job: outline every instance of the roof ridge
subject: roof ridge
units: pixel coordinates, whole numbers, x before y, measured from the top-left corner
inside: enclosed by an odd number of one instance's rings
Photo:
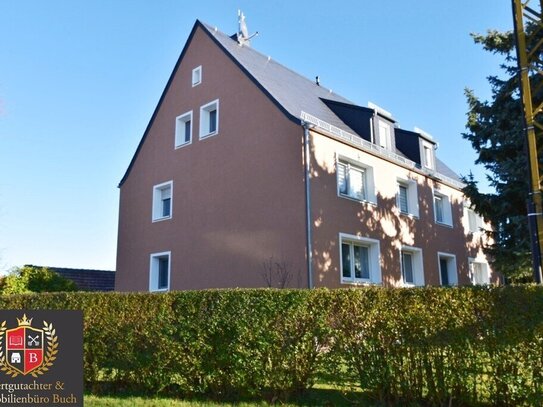
[[[335,92],[330,88],[324,86],[318,85],[312,80],[280,62],[272,57],[271,55],[267,55],[254,48],[250,46],[245,46],[237,44],[240,48],[247,49],[263,58],[268,59],[268,62],[271,62],[277,65],[283,69],[288,71],[318,88],[329,91],[329,93],[346,100],[351,104],[357,106],[356,104],[343,96]],[[204,22],[198,20],[201,24],[210,34],[214,35],[218,33],[222,35],[232,41],[237,42],[230,36],[216,27]]]

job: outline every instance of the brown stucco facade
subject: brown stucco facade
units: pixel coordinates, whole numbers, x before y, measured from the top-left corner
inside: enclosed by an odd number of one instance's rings
[[[288,260],[297,276],[291,283],[307,287],[306,274],[302,275],[305,257],[304,176],[302,161],[302,128],[285,119],[283,114],[212,41],[201,29],[197,28],[176,72],[127,178],[120,188],[120,209],[116,289],[124,291],[145,291],[149,289],[149,267],[151,253],[171,252],[171,290],[217,287],[257,287],[265,285],[262,263],[271,257]],[[172,215],[170,219],[152,222],[152,186],[173,180]],[[216,135],[200,140],[198,134],[200,107],[218,98],[219,102],[219,129]],[[194,127],[191,143],[174,149],[175,117],[192,110]],[[193,87],[191,81],[192,69],[202,66],[202,83]]]
[[[464,199],[459,188],[421,170],[402,165],[375,151],[369,152],[341,140],[326,131],[314,127],[309,131],[291,115],[215,41],[212,34],[197,23],[192,32],[128,170],[121,182],[116,280],[115,289],[121,291],[149,291],[156,282],[153,259],[164,256],[168,259],[168,281],[165,290],[183,290],[232,287],[264,287],[270,285],[265,264],[271,259],[288,269],[288,287],[348,287],[369,284],[389,286],[406,286],[402,272],[402,252],[411,254],[418,273],[414,285],[441,285],[440,259],[454,260],[455,284],[471,284],[470,261],[488,262],[481,249],[483,235],[468,233]],[[342,243],[370,247],[371,281],[347,281],[343,275]],[[353,199],[339,194],[337,168],[340,160],[364,167],[368,188],[366,199]],[[154,219],[156,186],[169,184],[171,203],[169,217]],[[217,132],[209,137],[200,138],[202,107],[216,102]],[[397,202],[398,182],[409,184],[417,210],[412,214],[400,213]],[[175,147],[176,120],[181,116],[191,116],[192,136],[190,142]],[[436,191],[450,201],[450,225],[435,222],[434,195]],[[304,138],[309,141],[309,174],[305,173]],[[201,83],[193,86],[193,69],[201,67]],[[491,282],[498,279],[489,269]],[[272,286],[281,285],[276,276]],[[308,267],[308,246],[311,256]]]

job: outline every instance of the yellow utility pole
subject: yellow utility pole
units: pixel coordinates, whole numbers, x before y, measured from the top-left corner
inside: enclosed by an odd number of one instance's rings
[[[543,133],[543,103],[534,102],[532,96],[543,91],[543,62],[541,58],[543,51],[543,23],[542,18],[543,0],[538,1],[535,9],[529,6],[530,0],[512,0],[517,57],[519,71],[521,95],[524,109],[525,124],[530,172],[530,199],[528,205],[528,218],[532,242],[532,251],[534,279],[537,284],[542,284],[543,227],[543,213],[542,182],[540,175],[540,165],[537,147],[537,141]],[[531,83],[530,74],[541,79]]]

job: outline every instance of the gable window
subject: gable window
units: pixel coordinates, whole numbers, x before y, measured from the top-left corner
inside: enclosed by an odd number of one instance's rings
[[[341,196],[363,201],[363,200],[372,202],[376,201],[373,184],[373,169],[370,167],[365,167],[361,165],[353,163],[343,159],[337,160],[337,182],[338,194]]]
[[[175,148],[180,147],[191,143],[192,137],[192,111],[176,117],[175,140]]]
[[[456,285],[458,281],[457,276],[456,261],[456,257],[453,255],[445,253],[438,253],[438,260],[440,280],[440,284],[443,286],[449,286]]]
[[[401,256],[401,261],[402,281],[404,286],[420,286],[424,285],[424,279],[422,255],[422,249],[411,247],[402,247],[400,252]]]
[[[434,192],[434,206],[435,222],[443,225],[452,226],[452,212],[450,198],[446,195],[442,194],[438,192]]]
[[[340,234],[340,257],[341,279],[342,283],[381,283],[381,274],[379,262],[379,242],[373,239],[363,238],[356,236]]]
[[[218,133],[219,129],[219,100],[216,100],[205,105],[200,108],[200,139],[212,136]]]
[[[419,209],[418,200],[417,185],[416,181],[412,180],[407,180],[401,179],[398,180],[397,199],[397,206],[402,214],[408,214],[419,217]]]
[[[469,263],[470,277],[473,285],[486,285],[490,284],[489,272],[488,268],[488,264],[484,262],[477,261],[474,259],[469,259]]]
[[[173,181],[168,181],[168,182],[153,186],[153,194],[152,217],[152,221],[158,221],[172,218],[172,197]]]
[[[192,70],[192,85],[193,87],[199,85],[202,81],[202,66],[198,66]]]
[[[158,253],[151,254],[150,263],[149,291],[165,291],[169,290],[170,286],[170,262],[171,252],[164,252]]]

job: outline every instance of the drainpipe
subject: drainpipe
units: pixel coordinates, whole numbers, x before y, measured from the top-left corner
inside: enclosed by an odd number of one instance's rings
[[[307,251],[306,255],[307,259],[308,283],[308,288],[310,289],[314,288],[313,281],[312,252],[312,239],[311,216],[310,174],[310,157],[309,134],[309,124],[302,120],[302,124],[304,131],[304,156],[305,178],[305,189],[306,223],[306,245]]]

